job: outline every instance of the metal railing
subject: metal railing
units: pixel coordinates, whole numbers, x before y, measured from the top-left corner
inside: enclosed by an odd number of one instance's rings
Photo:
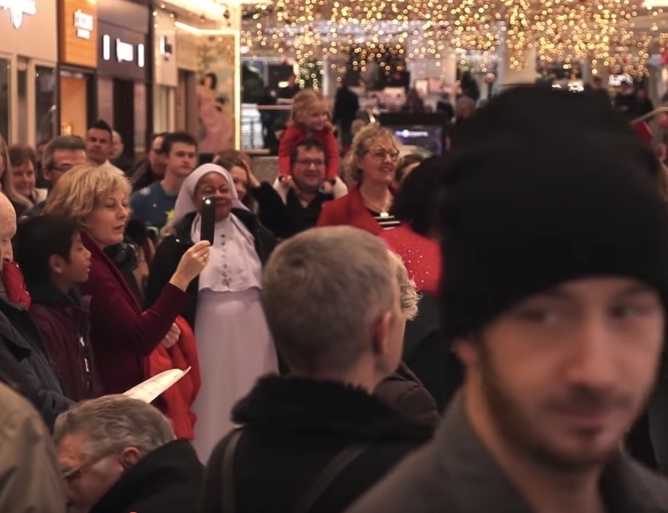
[[[271,112],[275,113],[272,120],[272,125],[277,128],[287,122],[292,107],[291,103],[282,105],[267,105],[259,106],[255,104],[242,104],[241,113],[241,145],[243,150],[257,150],[265,147],[263,133],[262,112]]]

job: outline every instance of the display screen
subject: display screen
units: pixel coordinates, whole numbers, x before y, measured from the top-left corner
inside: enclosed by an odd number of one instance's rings
[[[424,149],[435,155],[440,155],[444,153],[444,140],[443,127],[435,125],[385,125],[394,135],[403,146],[416,146]]]

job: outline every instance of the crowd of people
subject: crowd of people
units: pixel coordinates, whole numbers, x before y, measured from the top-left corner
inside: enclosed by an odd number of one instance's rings
[[[609,103],[593,92],[577,94],[530,86],[510,89],[469,115],[452,152],[444,157],[403,157],[391,131],[373,123],[358,130],[344,153],[336,144],[326,99],[311,91],[300,92],[279,153],[279,173],[273,183],[259,181],[246,154],[229,150],[202,164],[198,140],[186,132],[155,134],[146,159],[134,165],[118,156],[120,142],[107,122],[97,121],[84,137],[58,136],[43,146],[41,159],[31,148],[0,145],[0,291],[0,510],[4,513],[181,513],[351,513],[457,511],[624,513],[668,512],[668,457],[664,344],[668,307],[668,180],[656,153]],[[153,400],[135,392],[147,381],[175,368],[186,372]]]

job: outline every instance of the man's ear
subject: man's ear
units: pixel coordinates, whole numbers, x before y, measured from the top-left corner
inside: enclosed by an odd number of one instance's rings
[[[390,353],[390,344],[389,335],[391,330],[392,316],[392,312],[384,312],[376,321],[373,327],[372,340],[373,338],[373,346],[372,348],[374,355],[384,355]]]
[[[454,352],[465,367],[469,368],[472,367],[477,367],[479,363],[480,341],[471,335],[470,337],[461,338],[454,341],[452,347]]]
[[[128,447],[119,455],[120,463],[124,470],[131,468],[140,460],[141,456],[140,452],[137,448],[133,447]]]

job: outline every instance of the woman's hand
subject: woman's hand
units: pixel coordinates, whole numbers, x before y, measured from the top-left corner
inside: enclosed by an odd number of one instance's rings
[[[184,291],[185,291],[192,280],[200,274],[208,262],[210,253],[210,243],[207,241],[200,241],[189,249],[182,257],[175,272],[170,281],[171,284]]]
[[[179,339],[181,334],[181,330],[176,324],[172,324],[171,328],[163,340],[162,343],[163,346],[168,349],[177,343]]]

